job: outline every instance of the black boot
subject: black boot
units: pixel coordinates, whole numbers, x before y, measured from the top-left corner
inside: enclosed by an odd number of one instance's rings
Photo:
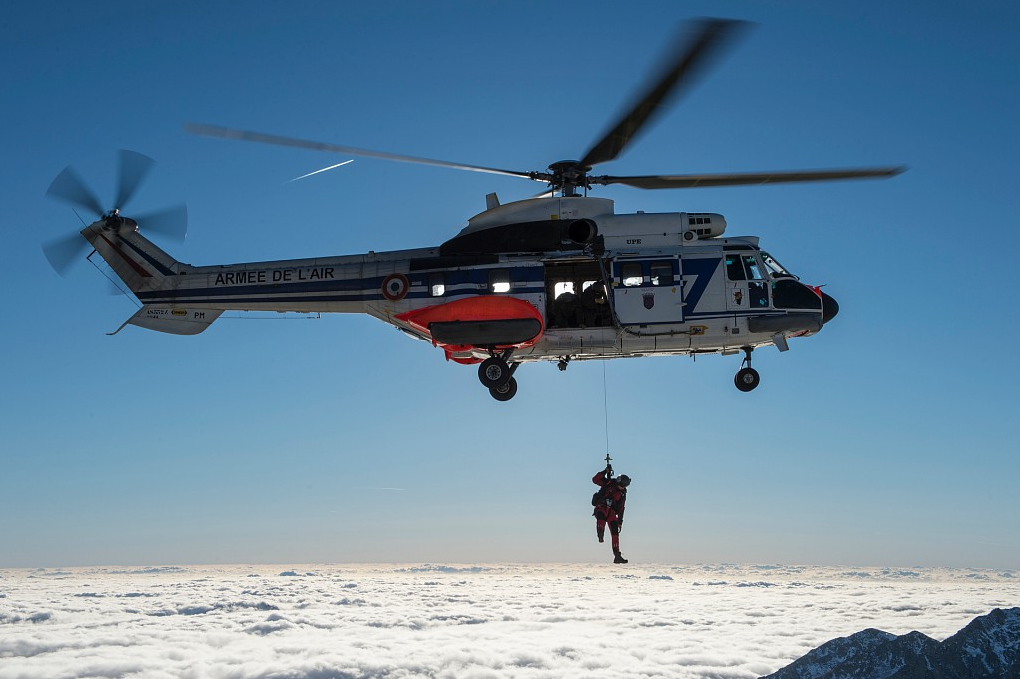
[[[620,552],[616,552],[614,562],[616,564],[624,564],[628,563],[628,560],[624,558]]]

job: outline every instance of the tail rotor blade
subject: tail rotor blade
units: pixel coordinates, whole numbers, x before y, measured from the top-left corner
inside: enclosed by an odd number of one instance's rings
[[[118,180],[118,193],[113,207],[121,209],[129,202],[154,163],[153,159],[140,153],[121,149],[119,153],[120,170]]]
[[[182,204],[160,210],[133,216],[141,231],[158,233],[182,242],[186,238],[188,217],[186,205]]]
[[[59,275],[64,276],[71,267],[81,256],[88,247],[88,243],[78,232],[71,235],[52,240],[43,245],[43,252],[50,264]]]
[[[93,192],[88,188],[69,165],[54,179],[47,191],[46,195],[72,204],[87,210],[97,217],[102,215],[104,211],[100,202]]]

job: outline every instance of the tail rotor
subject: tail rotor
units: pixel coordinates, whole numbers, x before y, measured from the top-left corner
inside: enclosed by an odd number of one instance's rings
[[[136,151],[120,150],[118,154],[119,166],[116,195],[113,207],[109,210],[105,210],[96,195],[70,166],[57,175],[46,192],[47,196],[70,204],[85,211],[97,221],[91,226],[98,226],[114,237],[122,232],[142,229],[180,241],[185,238],[187,231],[187,207],[183,204],[141,214],[134,218],[125,217],[120,212],[132,199],[156,162],[149,157]],[[80,232],[46,241],[42,248],[49,263],[59,275],[64,276],[89,247],[89,243]]]

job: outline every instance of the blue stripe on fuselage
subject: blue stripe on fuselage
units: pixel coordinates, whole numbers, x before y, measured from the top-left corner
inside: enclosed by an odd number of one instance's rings
[[[386,276],[341,280],[322,280],[309,282],[222,286],[150,291],[137,293],[139,299],[147,302],[164,301],[215,303],[313,301],[325,302],[376,301],[385,299],[382,293],[382,285]],[[471,271],[448,273],[445,283],[448,292],[438,297],[433,297],[423,283],[416,281],[406,298],[413,299],[431,299],[437,302],[457,297],[490,294],[539,294],[545,291],[544,282],[514,280],[510,291],[506,293],[491,293],[488,289],[488,270]],[[465,289],[449,289],[461,285],[470,286]]]
[[[311,292],[297,293],[286,291],[275,293],[264,291],[262,295],[253,294],[230,296],[201,296],[176,294],[172,291],[142,292],[135,294],[144,303],[172,302],[179,303],[191,302],[205,304],[265,303],[310,302],[363,302],[384,300],[382,293],[374,290],[372,292],[363,291],[347,294],[316,294]],[[429,300],[436,305],[458,297],[491,295],[504,296],[517,296],[544,292],[544,288],[515,288],[505,293],[493,293],[486,291],[458,291],[450,292],[438,297],[434,297],[424,292],[410,294],[404,299],[415,300]],[[331,291],[321,291],[327,293]]]
[[[710,258],[685,258],[681,260],[681,274],[684,280],[684,290],[683,301],[686,303],[684,317],[697,316],[696,308],[701,299],[722,259],[708,257]],[[695,276],[690,285],[691,289],[687,290],[687,276]]]

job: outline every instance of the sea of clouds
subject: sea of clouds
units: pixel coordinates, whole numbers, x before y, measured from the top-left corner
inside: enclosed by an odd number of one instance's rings
[[[650,678],[752,678],[771,673],[826,641],[872,627],[900,635],[916,629],[940,641],[993,608],[1020,605],[1020,573],[1009,571],[917,568],[905,569],[741,565],[425,565],[230,566],[0,570],[0,675],[3,679],[104,677],[328,679],[428,677],[453,679],[585,677],[613,679]]]

